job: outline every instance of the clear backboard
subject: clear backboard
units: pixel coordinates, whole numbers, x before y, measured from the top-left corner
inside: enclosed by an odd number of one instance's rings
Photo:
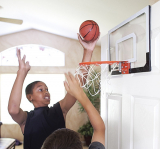
[[[151,71],[151,61],[150,40],[150,6],[148,6],[143,9],[132,16],[115,27],[108,32],[108,60],[111,61],[127,61],[131,64],[130,65],[129,73],[134,73]],[[120,74],[122,73],[117,70],[112,72],[112,75]],[[110,66],[110,71],[112,68],[112,66]]]

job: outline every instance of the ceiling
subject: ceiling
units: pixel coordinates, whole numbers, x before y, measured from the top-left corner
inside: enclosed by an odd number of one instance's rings
[[[149,4],[149,0],[4,0],[0,0],[0,4],[3,8],[0,11],[0,17],[12,18],[17,19],[23,19],[23,25],[18,25],[0,22],[0,36],[33,28],[55,34],[67,37],[74,39],[77,39],[77,32],[79,32],[79,28],[81,23],[86,20],[93,20],[97,22],[100,28],[101,35],[97,45],[100,45],[100,41],[103,36],[111,29],[129,17],[143,8]]]

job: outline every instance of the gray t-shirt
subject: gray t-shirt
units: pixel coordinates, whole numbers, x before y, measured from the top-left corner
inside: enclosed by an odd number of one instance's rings
[[[98,142],[92,142],[89,147],[89,149],[105,149],[104,145],[102,143]]]

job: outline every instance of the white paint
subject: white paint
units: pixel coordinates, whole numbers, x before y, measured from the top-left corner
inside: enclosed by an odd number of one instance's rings
[[[152,33],[151,46],[151,56],[152,72],[130,74],[126,75],[122,75],[112,76],[110,82],[113,90],[113,94],[109,96],[105,95],[108,91],[108,85],[102,86],[103,93],[101,97],[101,113],[102,117],[106,123],[106,149],[160,149],[160,91],[159,93],[160,87],[160,51],[159,53],[160,45],[160,22],[158,18],[160,13],[160,1],[151,7],[151,29]],[[106,50],[107,44],[107,35],[102,38],[102,47],[101,45],[102,53],[102,60],[107,60],[107,54]],[[121,100],[121,104],[118,104],[118,99],[117,101],[109,98],[113,95],[113,96],[117,95]],[[121,122],[121,128],[117,125]],[[104,81],[104,76],[102,76],[102,81]],[[123,109],[120,113],[119,109]],[[110,102],[106,104],[107,101],[111,101]],[[122,135],[118,135],[119,134],[120,131]],[[121,120],[118,120],[120,116]]]
[[[98,23],[100,28],[101,36],[104,36],[107,32],[109,30],[119,23],[121,22],[136,12],[140,10],[149,4],[149,2],[145,0],[131,0],[129,1],[125,0],[117,1],[119,0],[105,1],[89,0],[85,1],[83,0],[79,1],[71,0],[46,0],[22,0],[24,1],[16,0],[1,0],[0,4],[3,8],[0,11],[0,16],[2,17],[20,19],[24,21],[22,25],[17,25],[0,22],[0,35],[4,35],[28,29],[33,28],[51,33],[75,39],[77,39],[77,32],[79,32],[79,28],[81,23],[86,20],[94,20]]]

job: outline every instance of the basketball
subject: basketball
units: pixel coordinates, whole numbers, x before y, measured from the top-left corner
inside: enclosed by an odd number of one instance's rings
[[[91,20],[87,20],[85,21],[80,25],[79,32],[83,40],[87,42],[91,42],[97,39],[99,35],[99,27],[97,23],[95,21]]]

